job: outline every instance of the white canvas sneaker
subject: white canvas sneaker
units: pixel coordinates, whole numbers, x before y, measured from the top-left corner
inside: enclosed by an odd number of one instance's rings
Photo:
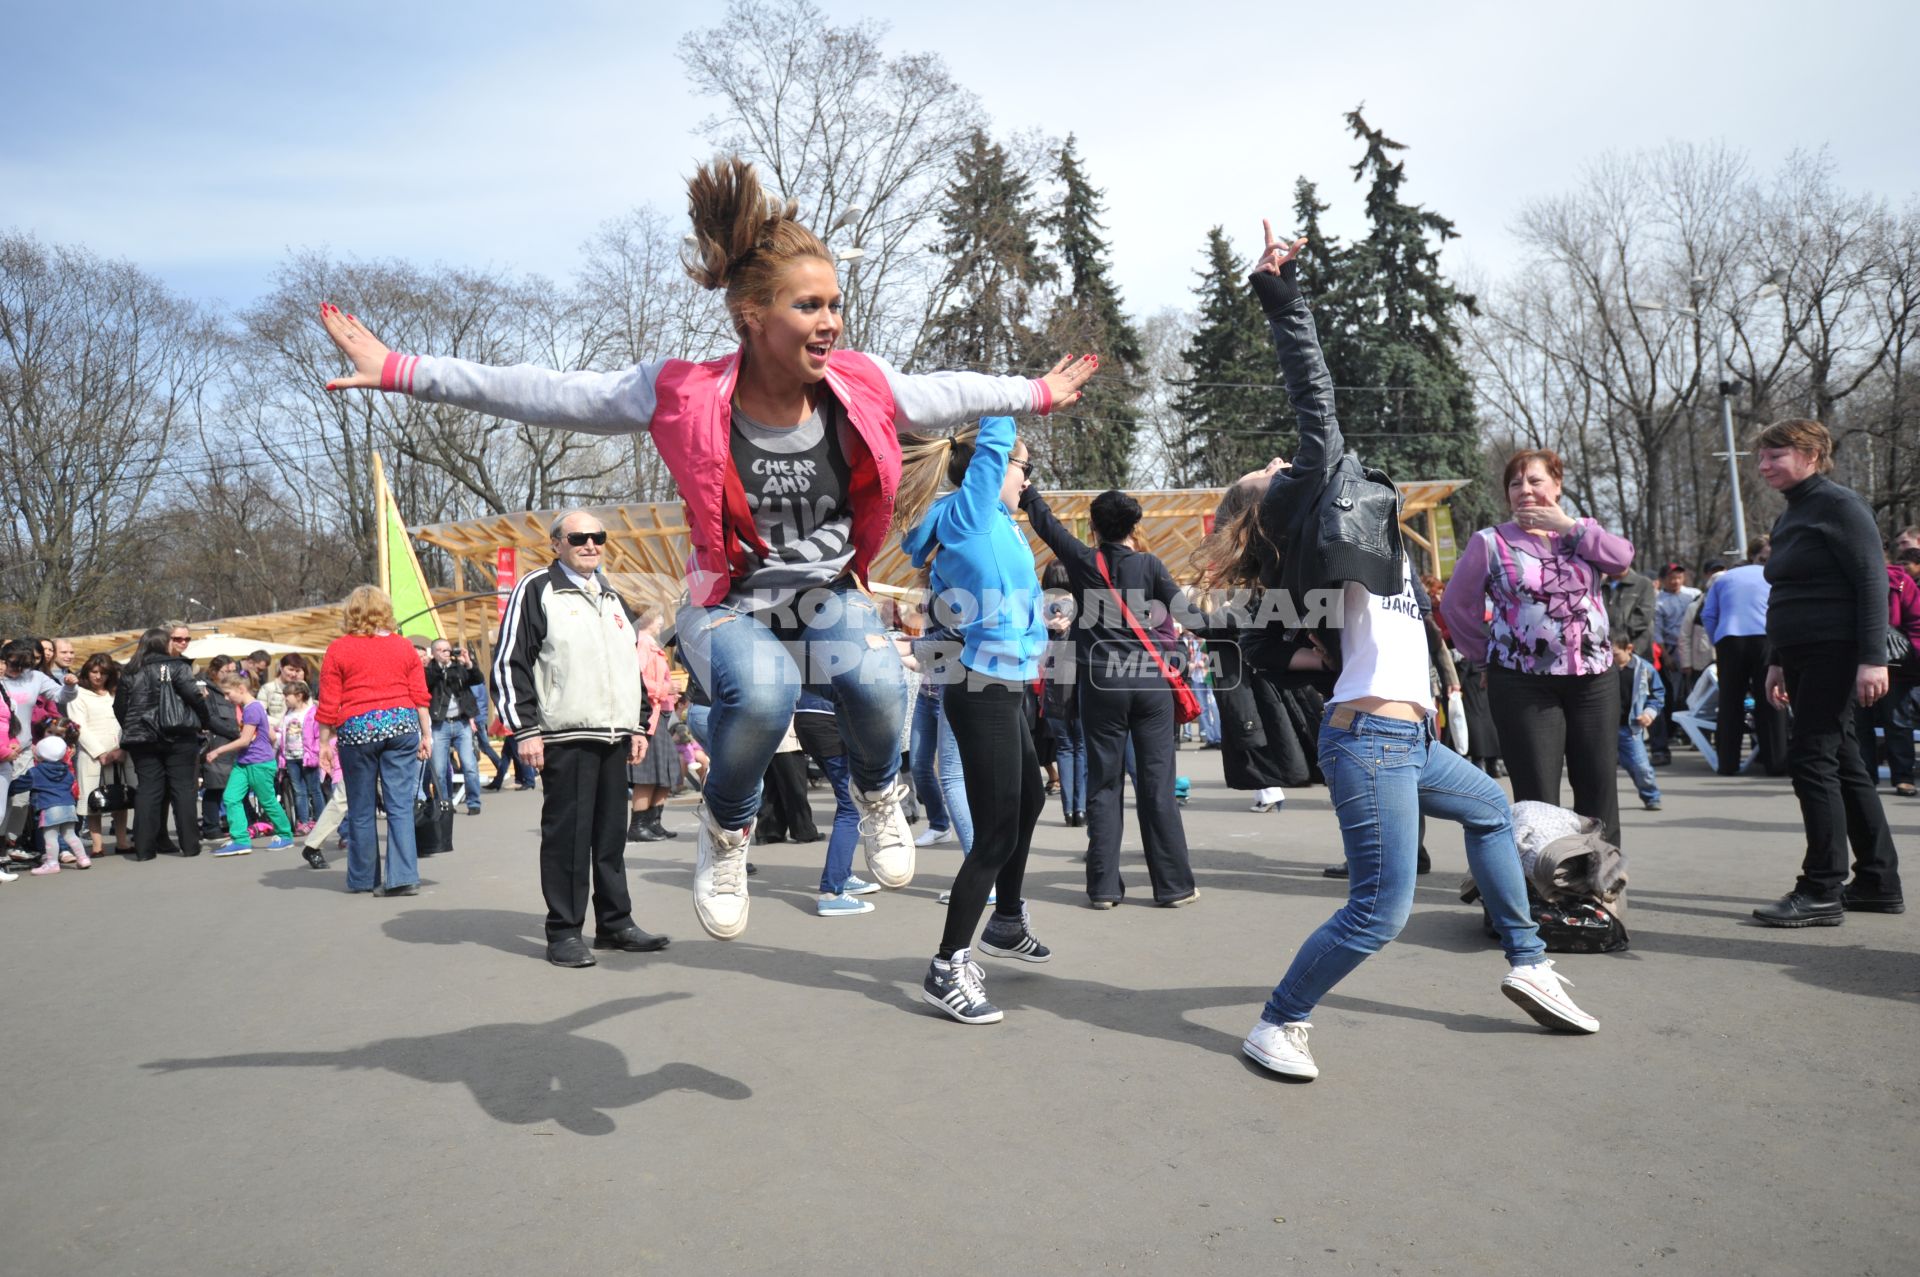
[[[1591,1034],[1598,1031],[1599,1021],[1578,1007],[1565,992],[1563,986],[1572,987],[1572,982],[1554,971],[1551,959],[1533,965],[1512,967],[1501,983],[1501,992],[1541,1025],[1551,1029]]]
[[[937,830],[929,827],[921,833],[915,840],[915,847],[927,847],[957,840],[952,829]]]
[[[1319,1071],[1307,1044],[1309,1022],[1293,1022],[1282,1025],[1276,1025],[1261,1019],[1243,1041],[1242,1052],[1266,1069],[1285,1076],[1307,1080],[1317,1078]]]
[[[915,840],[902,805],[908,794],[907,786],[897,781],[880,791],[854,791],[862,812],[859,829],[867,867],[872,878],[888,889],[903,888],[911,882],[915,867]]]
[[[693,889],[696,912],[703,928],[716,939],[729,940],[742,934],[747,924],[749,905],[746,871],[749,830],[727,831],[714,826],[703,803],[697,810],[698,850]]]

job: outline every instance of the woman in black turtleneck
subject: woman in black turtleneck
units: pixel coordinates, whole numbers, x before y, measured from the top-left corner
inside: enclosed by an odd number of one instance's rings
[[[1813,420],[1788,420],[1768,426],[1758,438],[1759,473],[1789,503],[1771,533],[1767,635],[1772,654],[1765,686],[1772,703],[1793,709],[1788,765],[1808,836],[1805,860],[1794,889],[1779,901],[1754,911],[1757,920],[1772,926],[1840,925],[1848,912],[1900,913],[1904,909],[1895,851],[1874,780],[1854,734],[1852,701],[1869,706],[1888,693],[1886,575],[1879,535],[1867,505],[1854,492],[1830,480],[1832,441],[1827,428]],[[1847,881],[1850,830],[1855,874]]]

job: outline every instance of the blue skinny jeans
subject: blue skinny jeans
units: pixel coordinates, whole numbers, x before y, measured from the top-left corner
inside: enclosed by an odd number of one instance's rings
[[[1349,901],[1306,939],[1261,1015],[1274,1025],[1306,1020],[1331,988],[1399,934],[1409,916],[1414,897],[1421,814],[1458,822],[1465,828],[1466,858],[1511,965],[1533,965],[1545,959],[1545,949],[1532,919],[1506,795],[1487,774],[1430,738],[1428,725],[1362,713],[1344,728],[1333,727],[1331,705],[1319,736],[1319,760],[1340,823],[1349,870]]]
[[[833,701],[854,787],[870,793],[892,784],[899,770],[899,744],[906,713],[904,671],[872,598],[848,579],[833,586],[808,592],[787,607],[754,612],[737,607],[685,605],[676,614],[676,627],[685,661],[711,699],[706,728],[709,775],[702,792],[708,814],[721,829],[744,829],[756,818],[760,804],[760,783],[791,718],[803,687]]]

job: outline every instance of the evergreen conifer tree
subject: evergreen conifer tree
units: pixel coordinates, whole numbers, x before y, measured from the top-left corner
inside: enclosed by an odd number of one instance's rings
[[[1173,404],[1184,423],[1187,448],[1178,480],[1188,486],[1220,486],[1292,449],[1294,437],[1283,394],[1276,393],[1273,355],[1266,322],[1246,283],[1247,266],[1238,259],[1222,226],[1209,230],[1204,265],[1194,291],[1199,301],[1197,326],[1182,356],[1190,372]]]
[[[1404,199],[1405,163],[1395,156],[1406,147],[1370,126],[1357,108],[1344,118],[1366,151],[1353,167],[1356,182],[1366,182],[1367,235],[1322,263],[1330,272],[1326,294],[1313,300],[1338,392],[1342,421],[1362,459],[1401,480],[1481,477],[1483,467],[1470,380],[1458,357],[1458,313],[1474,307],[1474,297],[1458,292],[1441,273],[1438,257],[1444,242],[1458,236],[1448,218]],[[1491,495],[1478,483],[1453,500],[1456,511],[1471,526],[1491,512]],[[1318,214],[1307,187],[1307,212]]]
[[[1057,155],[1055,176],[1064,190],[1060,202],[1043,223],[1053,238],[1066,292],[1056,303],[1045,327],[1046,348],[1061,354],[1097,354],[1101,367],[1077,403],[1050,418],[1044,448],[1035,447],[1055,487],[1098,488],[1126,486],[1138,413],[1137,401],[1144,373],[1144,353],[1138,333],[1124,312],[1107,263],[1108,244],[1101,234],[1102,192],[1092,186],[1077,155],[1075,138],[1070,134]]]
[[[1039,336],[1032,323],[1034,290],[1058,274],[1039,254],[1037,214],[1031,205],[1031,181],[1011,164],[1005,149],[977,129],[956,159],[956,176],[946,189],[946,202],[939,215],[942,237],[939,250],[949,263],[936,292],[935,315],[923,332],[916,360],[937,367],[994,371],[1022,369],[1035,357]]]

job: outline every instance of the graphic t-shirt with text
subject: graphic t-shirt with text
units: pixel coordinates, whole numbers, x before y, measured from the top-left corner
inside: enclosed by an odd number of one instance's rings
[[[782,606],[803,591],[830,583],[844,571],[852,558],[852,520],[846,499],[851,479],[846,436],[849,427],[836,400],[823,394],[813,414],[793,428],[768,428],[734,408],[730,443],[733,463],[743,485],[758,535],[770,550],[765,559],[749,554],[747,574],[736,581],[727,603],[752,609]]]

